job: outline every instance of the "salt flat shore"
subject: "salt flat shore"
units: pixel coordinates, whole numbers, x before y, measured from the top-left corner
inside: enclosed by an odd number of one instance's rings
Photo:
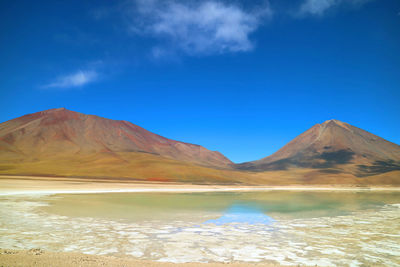
[[[150,182],[133,180],[113,179],[114,180],[100,179],[51,177],[13,176],[0,176],[0,196],[13,195],[67,194],[112,193],[123,192],[127,193],[132,192],[171,192],[175,193],[202,192],[216,192],[249,191],[289,190],[298,191],[365,191],[369,190],[380,191],[400,191],[400,187],[382,186],[378,186],[360,187],[352,185],[310,185],[306,186],[298,185],[273,186],[259,185],[229,184],[230,185],[202,184],[176,183]]]
[[[130,180],[81,178],[12,176],[0,176],[1,211],[3,243],[0,247],[0,266],[145,266],[282,266],[269,263],[274,262],[287,265],[286,256],[294,257],[294,263],[303,266],[336,265],[332,262],[342,262],[343,266],[353,262],[359,264],[374,260],[374,265],[391,265],[398,262],[395,241],[398,231],[398,202],[391,202],[378,210],[355,212],[346,216],[309,218],[290,220],[280,220],[280,232],[266,231],[264,225],[261,230],[252,227],[252,231],[226,227],[219,229],[207,226],[199,232],[199,226],[193,232],[193,227],[182,221],[180,225],[160,225],[158,221],[153,225],[134,225],[107,219],[90,218],[82,219],[68,218],[60,215],[43,213],[41,209],[41,201],[58,196],[49,196],[55,194],[77,194],[117,192],[172,192],[170,193],[253,191],[283,190],[271,194],[284,194],[284,190],[293,191],[318,191],[345,192],[370,191],[378,192],[391,191],[398,195],[400,187],[362,187],[343,185],[334,187],[330,185],[306,186],[291,185],[285,186],[261,186],[237,184],[216,185],[145,182]],[[223,263],[223,261],[206,263],[179,263],[176,259],[200,254],[196,249],[209,246],[217,249],[222,242],[229,248],[229,241],[240,247],[232,250],[239,260],[244,257],[250,263],[236,262]],[[161,255],[156,261],[125,252],[141,252],[147,249],[139,246],[154,226],[159,227],[154,233],[159,233],[162,246],[169,247],[168,253]],[[353,241],[346,248],[332,249],[332,240],[336,240],[337,233],[344,234]],[[70,247],[56,247],[60,240],[65,241],[65,233],[71,231],[70,225],[76,226],[69,237]],[[269,262],[257,262],[257,255],[265,253],[265,244],[272,242],[268,249]],[[199,243],[193,248],[184,244],[178,248],[172,245],[184,240],[195,240]],[[108,247],[128,240],[118,251],[107,252]],[[200,233],[222,233],[223,241]],[[138,243],[132,243],[129,232],[144,239]],[[355,260],[352,255],[359,255],[360,250],[367,255]],[[96,247],[92,247],[94,239],[104,236],[108,238],[95,241]],[[147,253],[156,251],[159,247],[152,245]],[[45,246],[50,241],[56,244],[54,248]],[[207,260],[218,261],[213,253]],[[177,233],[173,232],[176,227],[184,230]],[[73,199],[84,196],[70,195]],[[154,237],[151,231],[149,237],[152,241]],[[343,260],[344,255],[351,257]],[[261,247],[253,246],[261,243]],[[20,201],[26,198],[30,201]],[[328,254],[333,257],[327,259]]]
[[[49,266],[68,267],[83,266],[87,267],[102,266],[110,266],[123,267],[133,266],[156,267],[177,267],[181,266],[194,267],[206,267],[213,266],[218,267],[222,266],[231,267],[260,266],[267,267],[282,266],[278,265],[263,263],[183,263],[179,264],[175,263],[159,262],[133,259],[135,258],[91,255],[69,252],[51,252],[38,249],[24,250],[18,250],[0,249],[0,266],[5,267],[38,267]]]

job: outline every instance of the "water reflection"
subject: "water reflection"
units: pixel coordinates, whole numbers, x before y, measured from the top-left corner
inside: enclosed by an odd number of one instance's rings
[[[186,194],[104,194],[48,196],[31,198],[27,196],[11,197],[0,197],[0,248],[24,249],[39,248],[52,251],[69,251],[90,254],[118,256],[127,255],[146,260],[181,263],[186,262],[266,262],[284,265],[319,266],[400,266],[400,249],[399,245],[400,221],[400,193],[381,193],[367,192],[359,193],[295,192],[262,192],[264,193]]]
[[[236,223],[257,224],[262,224],[267,225],[273,223],[275,220],[270,217],[266,215],[259,209],[255,206],[248,204],[234,204],[226,211],[224,215],[217,219],[208,220],[203,224],[210,224],[221,225],[231,223]]]
[[[74,217],[90,217],[95,218],[125,220],[131,222],[141,222],[154,220],[171,221],[179,220],[200,223],[210,219],[214,219],[229,210],[232,205],[239,204],[247,204],[277,220],[339,216],[348,215],[355,211],[378,209],[385,204],[399,203],[400,196],[399,192],[309,192],[270,191],[266,192],[249,192],[237,193],[231,192],[178,194],[168,193],[124,193],[64,195],[60,195],[49,198],[49,205],[41,209],[51,214]]]

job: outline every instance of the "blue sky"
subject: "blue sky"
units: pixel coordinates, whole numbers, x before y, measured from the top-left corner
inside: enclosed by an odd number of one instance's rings
[[[235,162],[254,160],[270,155],[292,139],[315,124],[333,118],[350,123],[399,144],[400,138],[400,0],[312,0],[228,1],[218,0],[200,1],[188,0],[60,1],[16,1],[0,1],[0,122],[26,114],[52,108],[61,107],[88,114],[94,114],[113,119],[125,119],[168,138],[199,144],[213,150],[218,150]]]

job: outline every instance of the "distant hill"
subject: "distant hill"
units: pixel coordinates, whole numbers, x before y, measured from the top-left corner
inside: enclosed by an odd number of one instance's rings
[[[349,173],[359,177],[370,176],[397,170],[400,170],[400,146],[383,139],[366,131],[346,123],[336,120],[329,120],[321,124],[317,124],[294,139],[271,156],[259,160],[236,165],[238,169],[256,171],[290,170],[292,169],[307,168],[321,171],[323,173],[330,173],[334,174]]]

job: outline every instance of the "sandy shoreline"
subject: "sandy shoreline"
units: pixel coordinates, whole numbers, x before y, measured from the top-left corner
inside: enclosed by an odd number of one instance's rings
[[[400,187],[361,187],[346,185],[335,186],[329,185],[303,186],[296,185],[286,186],[259,186],[238,184],[224,185],[218,185],[212,184],[208,185],[150,182],[145,182],[129,180],[97,181],[93,179],[52,177],[8,176],[0,176],[0,194],[6,206],[8,201],[20,202],[24,195],[28,197],[46,195],[59,194],[76,194],[130,192],[142,193],[147,192],[179,193],[202,192],[220,192],[287,191],[326,191],[335,192],[380,191],[384,192],[400,191]],[[100,248],[101,253],[84,254],[79,252],[89,253],[82,250],[64,250],[77,252],[64,252],[58,248],[50,249],[35,242],[34,246],[4,246],[0,250],[0,266],[114,266],[172,266],[191,266],[195,267],[222,266],[242,267],[247,266],[281,266],[274,264],[262,262],[253,262],[205,263],[182,263],[160,262],[137,258],[124,254],[119,250],[119,254],[103,255],[94,255],[100,254],[109,247]],[[24,215],[28,215],[23,207],[19,210],[13,206],[16,215],[12,217],[12,212],[5,210],[2,217],[8,218],[11,226],[7,229],[14,229],[18,232],[26,231],[27,240],[36,239],[38,234],[30,234],[36,227],[25,229],[30,220]],[[110,230],[119,240],[126,236],[120,236],[122,232],[126,233],[134,230],[125,231],[121,225],[113,224],[109,231],[107,221],[104,227],[96,221],[100,228],[96,228],[95,234],[105,232],[109,238]],[[371,220],[376,214],[378,230],[385,225],[380,220],[381,216],[374,213],[365,217],[358,217],[354,219],[358,221]],[[318,223],[321,227],[321,236],[327,236],[330,232],[323,232],[327,229],[335,229],[335,227],[322,227],[331,223],[335,225],[334,221],[329,220]],[[208,239],[199,234],[194,234],[189,226],[188,230],[180,233],[184,238],[200,238]],[[21,229],[15,228],[13,223],[21,217],[21,211],[26,221]],[[392,220],[397,220],[397,211],[385,210],[385,216],[394,216]],[[258,244],[263,244],[266,234],[259,236],[254,235],[251,240],[258,240]],[[70,225],[82,225],[82,229],[86,231],[91,222],[79,222]],[[42,221],[32,213],[33,218],[39,221],[40,227],[49,223],[48,219]],[[178,236],[171,235],[169,240],[170,244],[182,239]],[[319,259],[325,255],[311,255],[311,259]],[[62,229],[60,222],[64,222],[64,218],[62,221],[55,221],[56,225]],[[90,232],[83,240],[92,240]],[[347,224],[354,224],[353,219],[349,217]],[[81,236],[79,234],[79,241],[75,240],[71,244],[79,244]],[[341,218],[337,223],[341,225],[346,218]],[[268,262],[279,262],[287,265],[287,261],[273,261]],[[321,239],[317,239],[318,246],[322,246]],[[390,225],[386,233],[391,233],[392,226]],[[316,247],[311,236],[311,247]],[[141,227],[133,229],[140,234]],[[4,249],[8,247],[22,249],[18,250]],[[305,251],[301,248],[293,247],[294,251],[300,250]],[[233,236],[229,230],[225,236]],[[69,230],[70,221],[65,225]],[[50,226],[50,234],[55,229]],[[302,227],[300,223],[293,227]],[[38,247],[37,249],[26,250],[33,247]],[[246,232],[246,239],[251,233]],[[162,242],[167,242],[166,235]],[[364,227],[360,233],[366,232]],[[302,223],[307,226],[307,220]],[[311,261],[304,261],[306,265]],[[274,194],[283,194],[280,192],[276,192]],[[142,233],[147,233],[145,228]],[[49,235],[50,240],[54,235]],[[43,252],[40,248],[46,248]],[[136,246],[131,248],[136,250]],[[78,196],[70,196],[74,198]]]
[[[393,191],[400,191],[400,187],[379,186],[369,187],[361,187],[345,185],[324,185],[302,186],[297,185],[279,186],[260,186],[236,184],[228,185],[217,185],[213,184],[205,185],[194,184],[172,183],[148,182],[115,180],[111,182],[99,181],[89,179],[50,177],[11,176],[10,176],[0,176],[0,196],[21,195],[38,195],[61,194],[78,194],[101,193],[131,193],[158,192],[184,193],[197,192],[208,192],[263,191],[277,190],[298,191]]]
[[[269,267],[280,266],[282,265],[278,265],[265,263],[183,263],[179,264],[175,263],[149,261],[143,260],[138,260],[133,258],[125,257],[103,256],[69,252],[51,252],[38,249],[24,250],[18,250],[0,249],[0,266],[9,267],[29,267],[56,266],[60,267],[83,266],[87,267],[102,266],[119,266],[123,267],[132,266],[157,267],[172,267],[176,266],[195,267],[208,267],[213,266],[217,267],[221,266],[234,267],[257,266]]]

